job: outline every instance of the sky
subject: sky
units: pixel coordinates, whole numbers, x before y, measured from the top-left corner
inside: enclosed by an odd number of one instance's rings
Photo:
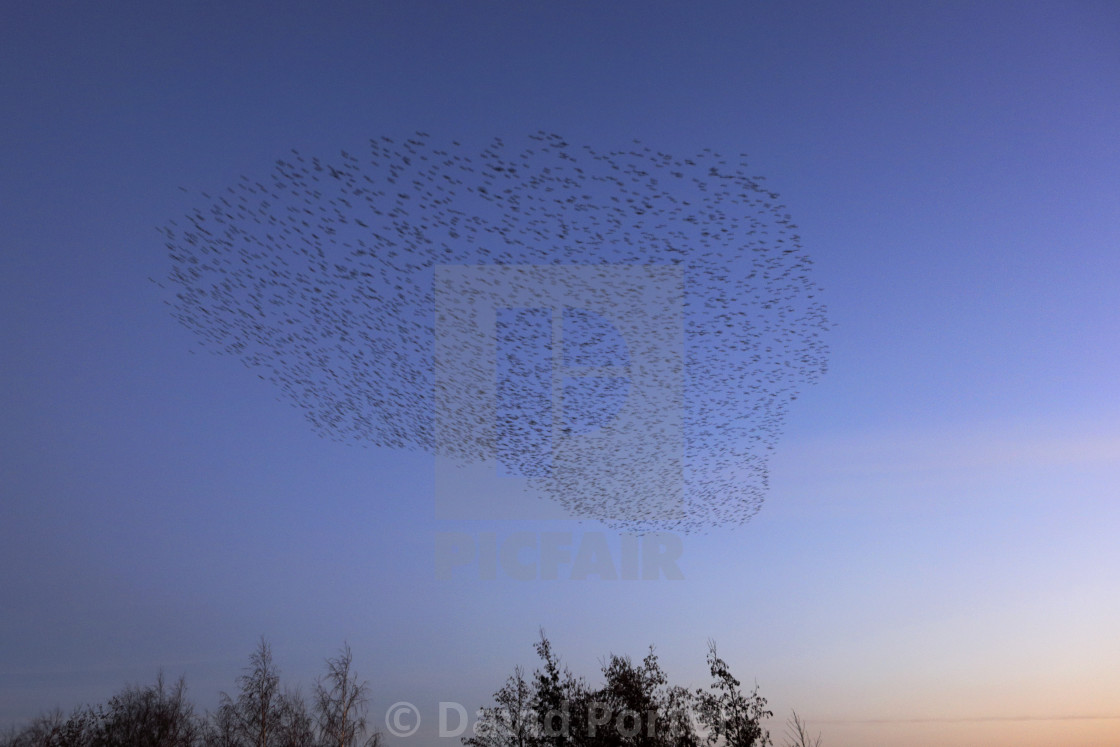
[[[1120,279],[1120,11],[1114,3],[645,3],[641,2],[10,4],[0,31],[0,439],[0,728],[49,710],[105,700],[124,685],[184,674],[199,708],[214,708],[264,634],[287,681],[307,689],[345,640],[370,687],[373,724],[398,700],[417,704],[422,721],[413,737],[386,736],[390,746],[459,744],[436,731],[440,701],[480,708],[518,664],[534,667],[533,643],[542,627],[572,670],[592,677],[607,653],[640,655],[653,643],[673,682],[706,685],[706,641],[713,638],[735,674],[769,699],[775,737],[793,708],[833,747],[861,745],[1104,745],[1120,743],[1120,314],[1115,312]],[[624,563],[620,533],[595,522],[545,518],[446,519],[440,512],[433,454],[325,439],[279,389],[232,355],[216,355],[172,315],[163,281],[173,265],[160,230],[247,176],[262,180],[291,149],[330,160],[384,136],[403,141],[419,130],[472,148],[546,131],[603,153],[641,143],[670,154],[742,154],[793,216],[829,314],[829,371],[791,403],[769,461],[769,491],[750,522],[674,536],[680,578],[640,579],[519,578],[470,564],[439,574],[438,551],[449,536],[482,543],[568,532],[574,544],[608,542],[612,562]]]

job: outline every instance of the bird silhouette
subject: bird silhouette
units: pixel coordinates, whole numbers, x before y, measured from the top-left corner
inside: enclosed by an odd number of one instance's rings
[[[516,145],[496,139],[478,151],[419,132],[404,140],[372,138],[364,155],[344,151],[330,162],[290,151],[263,180],[245,178],[161,229],[171,266],[164,283],[173,315],[211,349],[237,356],[279,389],[324,436],[394,449],[421,449],[465,464],[497,459],[526,478],[527,485],[577,515],[626,530],[698,531],[746,522],[759,510],[768,487],[767,462],[791,400],[827,371],[827,311],[789,212],[742,161],[733,164],[708,149],[683,159],[643,147],[601,152],[540,131]]]

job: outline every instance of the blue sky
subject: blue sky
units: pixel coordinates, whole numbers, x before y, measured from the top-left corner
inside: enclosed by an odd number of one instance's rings
[[[0,38],[0,237],[0,412],[0,725],[109,696],[123,684],[183,672],[203,708],[230,686],[261,633],[272,641],[286,679],[308,685],[344,639],[374,690],[373,717],[398,699],[418,703],[426,721],[411,743],[436,744],[435,704],[442,700],[481,706],[517,663],[533,665],[531,645],[542,625],[575,670],[593,674],[600,655],[658,649],[674,680],[703,684],[705,639],[714,637],[741,680],[757,680],[781,721],[794,707],[834,745],[1093,745],[1120,741],[1120,552],[1115,541],[1120,524],[1120,313],[1120,209],[1120,11],[1111,3],[423,3],[23,5],[9,9]],[[170,266],[158,228],[246,175],[263,177],[290,148],[328,158],[383,135],[400,138],[419,130],[473,144],[546,130],[605,151],[639,140],[666,153],[743,152],[795,217],[834,322],[829,373],[794,402],[772,459],[767,503],[747,526],[683,538],[682,581],[436,579],[433,556],[438,531],[597,531],[563,522],[448,522],[435,519],[432,456],[338,444],[314,433],[301,414],[234,357],[211,355],[173,319],[154,283]]]

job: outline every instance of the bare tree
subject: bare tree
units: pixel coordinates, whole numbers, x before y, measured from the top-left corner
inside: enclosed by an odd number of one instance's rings
[[[279,686],[279,674],[275,666],[270,646],[262,635],[257,648],[250,656],[250,667],[236,679],[240,690],[235,700],[223,691],[217,718],[220,729],[231,744],[249,747],[270,747],[275,743],[274,735],[279,725],[281,700]]]
[[[320,741],[323,747],[375,747],[380,744],[380,733],[375,732],[363,741],[367,728],[368,682],[359,681],[356,674],[352,672],[352,654],[349,646],[345,644],[339,656],[327,660],[328,672],[325,678],[321,678],[316,682],[314,709],[318,724]]]
[[[192,704],[187,700],[185,679],[181,678],[170,688],[165,685],[163,673],[159,672],[155,686],[129,687],[111,698],[107,706],[99,710],[96,716],[97,722],[93,729],[93,743],[94,747],[125,745],[132,747],[194,747],[201,742],[203,732],[202,721],[195,716]]]
[[[209,716],[205,725],[203,740],[205,747],[242,747],[239,733],[239,725],[236,718],[236,714],[232,708],[226,708],[223,702],[218,710]]]
[[[801,720],[796,711],[792,711],[792,716],[787,722],[787,731],[788,747],[820,747],[821,743],[821,737],[819,732],[815,740],[810,736],[807,725],[804,721]]]
[[[61,710],[56,708],[35,718],[26,726],[16,731],[14,727],[6,738],[0,738],[0,744],[4,747],[89,747],[93,741],[92,729],[95,724],[95,715],[90,708],[76,709],[69,718],[64,718]]]
[[[298,690],[286,690],[279,698],[278,720],[274,744],[278,747],[313,747],[315,743],[313,720],[309,714],[302,696]]]

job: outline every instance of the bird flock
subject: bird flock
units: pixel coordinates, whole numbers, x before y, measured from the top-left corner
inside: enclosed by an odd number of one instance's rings
[[[541,131],[513,144],[497,138],[480,149],[418,133],[404,139],[374,138],[361,153],[342,152],[330,161],[292,151],[265,178],[244,178],[161,229],[172,266],[163,285],[174,316],[211,349],[237,356],[282,392],[323,436],[393,449],[419,449],[457,463],[493,463],[524,480],[527,491],[560,504],[573,515],[631,531],[699,531],[746,522],[758,511],[767,489],[767,456],[777,441],[790,401],[827,371],[827,313],[791,216],[741,157],[729,160],[708,149],[680,158],[634,143],[623,150],[596,150]]]

